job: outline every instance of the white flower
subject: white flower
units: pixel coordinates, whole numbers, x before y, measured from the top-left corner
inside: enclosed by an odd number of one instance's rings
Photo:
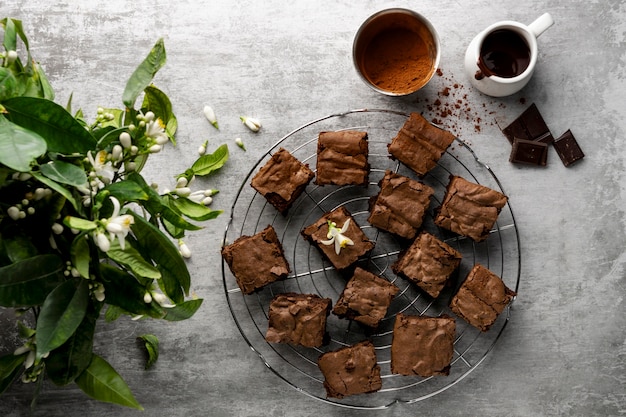
[[[93,156],[91,151],[88,152],[87,155],[89,161],[94,169],[97,176],[102,182],[104,184],[99,184],[99,188],[103,188],[105,184],[109,184],[113,179],[115,174],[115,170],[110,161],[107,161],[107,157],[108,155],[106,151],[102,150],[97,152],[95,158]]]
[[[203,111],[205,116],[210,123],[217,129],[219,129],[217,119],[213,110],[210,106],[204,106]]]
[[[165,126],[160,118],[155,120],[149,120],[146,124],[146,128],[145,135],[149,138],[153,139],[157,145],[163,145],[170,141],[165,131]],[[150,111],[146,116],[150,114]]]
[[[340,230],[337,226],[335,222],[328,221],[328,229],[327,238],[330,240],[321,240],[321,243],[325,245],[330,245],[334,243],[335,249],[336,254],[339,255],[341,249],[349,245],[354,245],[354,242],[343,234],[349,229],[350,219],[347,219],[342,228]]]
[[[252,131],[254,132],[258,132],[261,128],[261,124],[259,120],[255,118],[252,118],[244,116],[240,116],[240,120]]]
[[[112,242],[117,237],[119,241],[121,249],[124,250],[125,246],[125,238],[130,231],[130,227],[134,222],[133,216],[128,214],[123,215],[119,215],[120,209],[120,204],[116,197],[110,197],[112,204],[113,202],[114,210],[112,216],[106,222],[105,228],[110,234],[110,238]]]

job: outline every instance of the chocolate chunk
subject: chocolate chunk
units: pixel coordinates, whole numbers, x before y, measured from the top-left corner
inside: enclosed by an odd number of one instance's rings
[[[575,138],[569,129],[556,140],[554,141],[553,145],[562,161],[565,166],[567,167],[583,158],[584,154]]]
[[[515,138],[529,140],[546,143],[547,144],[551,143],[554,139],[536,105],[533,103],[516,119],[508,126],[503,129],[502,131],[512,145]]]
[[[510,162],[517,163],[541,166],[546,166],[547,162],[548,147],[547,143],[515,138],[513,144],[509,160]]]

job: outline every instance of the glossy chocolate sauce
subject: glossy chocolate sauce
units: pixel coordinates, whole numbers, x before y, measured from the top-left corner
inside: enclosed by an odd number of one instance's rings
[[[485,38],[481,46],[478,65],[481,73],[480,77],[493,75],[506,78],[511,78],[520,75],[528,68],[530,61],[530,51],[528,45],[521,35],[511,30],[505,29],[498,29],[488,34]],[[480,80],[478,72],[475,77]]]

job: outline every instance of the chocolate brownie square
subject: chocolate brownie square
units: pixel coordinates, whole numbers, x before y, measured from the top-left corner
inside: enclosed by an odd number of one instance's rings
[[[373,328],[376,328],[381,320],[385,317],[388,308],[393,298],[400,290],[397,286],[383,278],[361,268],[357,266],[352,277],[348,282],[333,309],[333,313],[339,317],[351,319]]]
[[[411,375],[418,375],[424,377],[428,377],[436,375],[449,375],[450,366],[453,355],[454,342],[456,327],[454,318],[446,315],[435,317],[407,315],[398,312],[394,326],[391,348],[391,370],[392,374]]]
[[[506,287],[501,278],[480,264],[476,264],[470,272],[458,291],[452,299],[450,305],[451,310],[457,315],[473,326],[484,332],[488,330],[493,324],[499,315],[515,296],[515,292]]]
[[[431,124],[423,117],[418,113],[411,113],[410,116],[388,146],[388,150],[392,157],[400,161],[420,176],[421,178],[429,171],[434,168],[441,157],[454,140],[454,135],[450,132],[437,127]]]
[[[370,200],[370,215],[368,219],[369,223],[378,228],[392,233],[407,239],[413,239],[422,224],[424,216],[434,192],[432,188],[420,182],[392,172],[388,170],[379,184],[380,192]]]
[[[502,208],[507,203],[508,198],[499,192],[482,185],[473,183],[458,176],[451,175],[442,204],[438,209],[434,221],[436,225],[478,242],[485,240],[488,236]]]
[[[318,360],[318,365],[324,377],[324,386],[328,397],[343,398],[350,395],[375,392],[381,389],[382,383],[374,345],[368,341],[363,341],[351,346],[347,346],[321,355]]]
[[[269,225],[262,231],[252,236],[241,236],[231,244],[223,247],[221,251],[222,258],[226,261],[240,288],[244,294],[250,294],[268,284],[280,279],[286,278],[291,269],[284,255],[284,251],[273,227]]]
[[[401,253],[397,261],[392,264],[392,270],[400,276],[408,279],[434,298],[438,297],[451,275],[458,267],[461,261],[462,257],[461,253],[431,234],[426,232],[421,232],[411,245],[410,247]]]
[[[306,165],[301,162],[285,149],[281,147],[260,170],[252,179],[251,186],[267,199],[279,212],[285,213],[306,187],[314,176],[314,172]]]
[[[317,154],[317,170],[315,183],[319,185],[368,185],[369,172],[367,132],[346,130],[331,132],[321,132],[318,137]]]
[[[269,304],[269,323],[265,338],[268,342],[277,343],[285,343],[310,347],[318,347],[323,345],[326,337],[326,321],[329,314],[332,301],[328,298],[322,298],[314,294],[285,293],[276,295]]]
[[[343,205],[333,211],[325,213],[319,220],[300,231],[304,238],[310,242],[316,245],[337,270],[342,270],[347,268],[358,260],[362,256],[368,253],[374,247],[374,243],[369,240],[352,217],[350,213]],[[336,238],[329,242],[332,238],[329,234],[329,223],[333,224],[335,229],[341,229],[349,221],[348,229],[341,235],[350,239],[353,243],[343,246],[337,253]]]

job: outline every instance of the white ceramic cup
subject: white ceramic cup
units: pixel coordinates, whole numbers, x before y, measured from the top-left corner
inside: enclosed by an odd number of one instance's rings
[[[530,24],[526,25],[513,21],[503,21],[492,24],[476,36],[471,42],[467,49],[465,56],[465,71],[473,86],[486,95],[497,97],[507,96],[516,93],[526,85],[532,77],[537,61],[538,50],[537,39],[542,33],[554,24],[554,20],[549,13],[545,13]],[[505,77],[492,74],[485,74],[479,66],[481,48],[486,37],[497,30],[510,30],[522,37],[529,49],[530,59],[527,67],[521,74],[511,77]]]

